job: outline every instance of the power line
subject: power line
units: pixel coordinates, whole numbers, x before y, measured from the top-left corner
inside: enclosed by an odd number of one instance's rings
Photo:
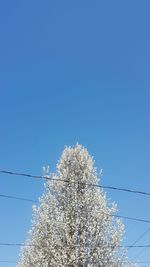
[[[15,261],[10,261],[4,260],[0,260],[0,263],[18,263]]]
[[[150,263],[150,261],[132,261],[129,263],[134,263],[145,264]],[[7,261],[1,261],[0,259],[0,263],[17,263],[17,261],[9,261],[5,260]]]
[[[150,223],[150,220],[146,220],[137,218],[124,216],[120,215],[112,215],[114,214],[110,215],[110,216],[119,218],[123,218],[124,219],[136,221],[146,223]]]
[[[125,219],[135,221],[145,223],[150,223],[150,220],[147,220],[138,218],[125,216],[121,215],[111,214],[107,214],[105,215],[118,218]],[[12,199],[23,201],[38,203],[39,203],[37,200],[25,198],[14,196],[2,194],[0,194],[0,197]],[[150,231],[150,228],[149,229]]]
[[[129,263],[138,264],[149,264],[150,262],[150,261],[134,261]],[[5,260],[0,260],[0,263],[17,263],[17,261]]]
[[[150,263],[150,261],[131,261],[131,263],[134,263],[145,264],[143,263],[147,264],[145,263]]]
[[[20,246],[18,247],[39,247],[39,245],[33,244],[17,243],[0,243],[0,246],[5,246],[16,247]],[[135,246],[131,245],[121,245],[115,247],[117,248],[150,248],[150,244],[146,245],[133,245]],[[114,245],[105,245],[101,244],[103,245],[97,245],[97,247],[107,247],[114,248]],[[49,247],[47,246],[42,246],[45,247]]]
[[[82,184],[93,187],[97,187],[106,189],[110,189],[120,191],[139,194],[146,195],[150,196],[150,193],[142,191],[128,189],[126,188],[121,188],[110,186],[103,186],[95,184],[78,182],[72,182],[70,183],[76,184]],[[60,179],[58,177],[58,179],[50,177],[34,175],[23,173],[12,172],[3,170],[0,170],[0,174],[1,173],[12,175],[22,176],[32,178],[42,179],[58,181],[68,183],[69,183],[71,182],[66,180]],[[133,248],[143,248],[142,252],[143,251],[146,249],[150,248],[150,245],[135,245],[150,229],[150,228],[144,232],[132,245],[119,246],[119,247],[128,248],[128,249]],[[137,221],[141,222],[150,223],[150,220],[146,220],[137,218],[130,217],[118,215],[113,215],[107,214],[110,216],[120,218]],[[8,198],[13,199],[24,201],[33,202],[38,202],[38,201],[31,199],[24,198],[12,196],[8,195],[0,194],[0,197]],[[0,243],[0,246],[30,246],[25,244],[19,243]],[[1,262],[16,263],[13,261],[0,261]],[[137,261],[139,262],[132,262],[135,263],[150,263],[150,262],[141,262]],[[29,245],[32,246],[37,246],[35,245]]]
[[[137,190],[128,189],[126,188],[122,188],[111,186],[103,186],[96,184],[89,183],[79,182],[70,181],[58,178],[56,178],[45,176],[34,175],[23,173],[13,172],[4,170],[0,170],[0,173],[12,175],[21,176],[32,178],[39,179],[44,179],[48,180],[59,181],[67,183],[78,184],[86,185],[88,186],[101,188],[106,189],[108,189],[120,191],[131,193],[140,194],[150,196],[150,193],[148,192],[141,191]]]
[[[133,258],[132,256],[132,260],[136,259],[138,257],[142,254],[143,254],[143,252],[149,248],[146,247],[142,248]]]
[[[33,247],[38,245],[32,245],[20,243],[0,243],[0,246],[20,246],[18,247],[23,246],[28,246],[26,247],[30,246],[29,247],[33,246]]]
[[[145,223],[150,223],[150,220],[147,220],[138,218],[125,216],[121,215],[111,214],[107,214],[105,215],[118,218],[125,219],[135,221]],[[0,197],[12,199],[23,201],[32,202],[39,203],[37,200],[25,198],[19,197],[8,195],[0,194]],[[150,231],[150,228],[149,229]]]
[[[38,203],[38,201],[31,199],[24,198],[20,197],[13,196],[2,194],[0,194],[0,197],[12,199],[24,201],[30,202],[34,202]]]
[[[138,242],[150,231],[150,227],[145,231],[144,232],[144,233],[139,236],[140,237],[136,239],[132,244],[130,248],[127,249],[129,250]],[[133,261],[135,259],[140,255],[147,249],[149,248],[147,247],[145,248],[143,248],[139,251],[141,252],[139,252],[133,257],[132,258]],[[140,263],[150,263],[148,262],[137,262]]]
[[[150,227],[145,231],[143,231],[145,232],[138,237],[140,238],[138,238],[134,241],[132,245],[134,245],[138,242],[150,231]]]

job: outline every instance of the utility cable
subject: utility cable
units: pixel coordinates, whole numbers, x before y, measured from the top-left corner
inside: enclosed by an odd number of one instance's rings
[[[5,198],[13,199],[18,200],[30,202],[34,202],[38,203],[38,201],[31,199],[24,198],[20,197],[12,196],[10,195],[0,194],[0,197]]]
[[[148,192],[141,191],[137,190],[127,189],[129,188],[123,188],[111,186],[104,186],[96,184],[80,182],[75,182],[62,179],[58,178],[48,177],[50,176],[44,176],[34,175],[23,173],[13,172],[4,170],[0,170],[0,173],[12,175],[21,176],[32,178],[39,179],[44,179],[48,180],[59,181],[67,183],[78,184],[86,185],[92,187],[96,187],[105,189],[109,189],[113,190],[122,191],[130,193],[140,194],[150,196],[150,193]]]
[[[138,218],[125,216],[121,215],[111,214],[105,214],[105,215],[118,218],[130,220],[140,222],[146,223],[150,223],[150,220],[147,220]],[[12,199],[23,201],[38,203],[38,201],[36,200],[25,198],[18,197],[9,195],[0,194],[0,197]],[[150,227],[149,230],[150,232]]]
[[[130,250],[136,243],[137,245],[137,241],[138,242],[150,231],[150,227],[145,231],[144,232],[144,233],[139,236],[140,237],[136,239],[132,244],[130,248],[127,249]],[[147,246],[146,248],[142,248],[142,250],[140,250],[133,258],[132,256],[132,260],[136,259],[137,257],[141,255],[144,251],[148,249]],[[145,262],[140,262],[143,263],[147,263]],[[138,263],[140,263],[139,261]]]
[[[27,247],[39,247],[38,245],[34,244],[17,243],[0,243],[0,246],[8,246],[12,247],[12,246]],[[150,244],[146,245],[133,245],[135,246],[131,245],[121,245],[115,247],[117,248],[150,248]],[[113,247],[114,249],[114,245],[109,245],[111,246],[107,245],[103,246],[105,245],[99,245],[99,247],[111,247],[109,248]],[[49,246],[45,246],[43,247],[47,247]]]
[[[0,260],[0,263],[18,263],[15,261],[11,261],[7,260],[9,261],[5,260]]]
[[[138,238],[134,241],[132,245],[133,245],[133,246],[137,243],[150,231],[150,227],[145,231],[143,231],[145,232],[138,237],[140,238]]]

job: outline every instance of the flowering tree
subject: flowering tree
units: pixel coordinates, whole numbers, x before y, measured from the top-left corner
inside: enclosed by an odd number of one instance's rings
[[[79,144],[73,147],[66,147],[57,166],[57,170],[55,174],[49,175],[46,171],[45,175],[48,179],[45,185],[45,192],[40,200],[39,207],[34,207],[34,217],[32,224],[32,228],[29,234],[29,239],[26,243],[22,251],[20,261],[17,267],[102,267],[116,267],[129,266],[122,256],[122,252],[119,246],[124,231],[124,227],[120,220],[112,216],[116,211],[116,205],[108,203],[105,193],[98,186],[92,186],[92,184],[98,185],[99,181],[93,161],[87,150]]]

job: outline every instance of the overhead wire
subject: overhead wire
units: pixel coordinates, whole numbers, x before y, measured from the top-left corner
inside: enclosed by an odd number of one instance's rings
[[[109,216],[120,218],[134,221],[146,223],[150,223],[150,220],[141,219],[132,217],[125,216],[112,214],[112,215]]]
[[[148,248],[149,247],[146,247],[142,248],[134,257],[133,256],[131,260],[133,260],[140,256],[140,255],[144,253],[144,250],[145,252]]]
[[[145,236],[150,230],[150,228],[149,228],[135,241],[132,245],[134,246],[137,242],[143,238],[143,236]],[[146,248],[142,248],[133,258],[132,256],[132,260],[136,259],[136,258],[142,254],[143,254],[144,251],[148,249],[147,246]]]
[[[0,263],[18,263],[15,261],[3,260],[0,260]]]
[[[144,230],[144,233],[139,236],[132,244],[133,246],[139,242],[150,230],[150,226],[145,232]]]
[[[150,230],[150,226],[146,231],[142,232],[144,233],[142,234],[132,243],[130,248],[128,248],[128,252],[132,247],[136,246],[134,245],[137,244]],[[143,247],[145,248],[141,248],[143,249],[139,251],[141,252],[138,252],[134,257],[133,256],[131,260],[134,260],[139,256],[146,250],[149,248],[147,247]],[[142,263],[140,264],[145,263],[150,263],[150,262],[132,262],[135,263]]]
[[[70,181],[58,178],[54,178],[49,176],[31,175],[32,174],[21,173],[15,172],[4,170],[0,170],[0,173],[12,175],[21,176],[32,178],[39,179],[43,179],[57,181],[66,182],[64,183],[80,184],[92,187],[96,187],[105,189],[109,189],[114,190],[121,191],[125,192],[138,194],[150,196],[150,193],[148,192],[138,190],[134,190],[127,188],[122,188],[118,187],[101,185],[89,183],[80,182]]]
[[[138,261],[136,262],[129,262],[132,264],[150,264],[150,261]],[[17,264],[17,261],[0,261],[0,263],[4,263]]]
[[[10,195],[0,194],[0,197],[5,198],[13,199],[23,201],[30,202],[34,202],[38,203],[38,201],[36,200],[25,198],[13,196]]]
[[[39,247],[38,245],[34,244],[17,243],[8,243],[0,242],[0,246],[5,246],[16,247],[20,246],[18,247]],[[117,248],[150,248],[150,244],[146,244],[148,245],[133,245],[135,246],[131,245],[119,245],[115,247]],[[111,247],[109,248],[113,247],[114,249],[114,245],[106,245],[104,246],[103,244],[101,245],[97,245],[97,247],[105,247],[105,246],[107,247]],[[48,247],[48,245],[44,246],[42,247]]]
[[[105,215],[118,218],[130,220],[144,223],[150,223],[150,220],[147,220],[138,218],[125,216],[121,215],[113,214],[109,214],[105,213]],[[25,198],[14,196],[2,194],[0,194],[0,197],[12,199],[23,201],[38,203],[39,203],[37,200]],[[150,231],[150,228],[149,229]]]
[[[32,178],[38,178],[54,180],[58,181],[59,179],[49,177],[41,176],[37,176],[29,174],[21,173],[12,172],[3,170],[0,170],[0,173],[4,173],[12,175],[19,175]],[[125,219],[134,221],[146,223],[150,223],[150,220],[143,219],[132,217],[125,216],[121,215],[111,214],[106,214],[106,215],[113,217]],[[0,197],[13,199],[22,201],[33,202],[38,203],[38,201],[33,199],[19,197],[17,196],[13,196],[4,194],[0,194]],[[101,186],[93,184],[91,184],[89,185],[96,186],[101,187]],[[66,180],[62,180],[61,178],[61,181],[66,182],[67,182]]]
[[[97,187],[99,188],[115,190],[120,191],[131,193],[144,195],[149,196],[150,196],[150,193],[138,190],[135,190],[127,188],[122,188],[118,187],[101,185],[89,183],[77,182],[72,182],[70,183],[77,184],[83,184],[87,186],[93,187]],[[13,172],[5,170],[0,170],[0,173],[12,175],[21,176],[32,178],[50,180],[58,181],[62,182],[69,183],[71,182],[66,180],[47,176],[34,175],[23,173]],[[135,245],[150,229],[149,227],[133,244],[124,246],[120,246],[120,247],[124,247],[129,249],[134,248],[142,248],[144,249],[140,252],[142,253],[145,249],[150,248],[150,245]],[[150,223],[150,220],[146,220],[137,218],[111,214],[113,215],[110,216],[120,218],[137,221],[140,222]],[[16,199],[17,200],[19,200],[31,202],[38,202],[38,201],[30,199],[6,195],[1,194],[0,197]],[[0,243],[0,246],[25,246],[25,244],[17,243],[18,244],[12,243]],[[139,254],[139,253],[133,258],[134,260]]]

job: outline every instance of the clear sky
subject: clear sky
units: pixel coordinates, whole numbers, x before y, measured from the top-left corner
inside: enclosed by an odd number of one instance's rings
[[[78,142],[84,145],[94,157],[98,170],[104,169],[101,184],[150,191],[150,30],[150,0],[103,1],[99,0],[91,1],[87,0],[65,1],[6,0],[0,2],[0,168],[15,171],[21,171],[34,174],[42,174],[42,166],[50,163],[51,171],[55,171],[55,166],[65,145],[72,145]],[[16,243],[25,241],[30,225],[32,210],[32,203],[0,198],[0,242]],[[107,196],[118,203],[118,214],[150,220],[150,197],[134,195],[108,190]],[[43,190],[43,182],[26,178],[4,175],[0,174],[0,194],[4,194],[36,199],[40,196]],[[126,231],[124,244],[130,245],[145,231],[149,228],[149,224],[124,220]],[[17,261],[19,253],[19,247],[4,247],[0,246],[0,261]],[[130,249],[128,254],[130,259],[145,261],[150,261],[150,249],[145,250],[141,255],[135,257],[142,249]],[[137,244],[150,244],[150,231]],[[4,267],[16,267],[16,263],[0,263]],[[144,264],[140,266],[150,266],[150,264]]]

